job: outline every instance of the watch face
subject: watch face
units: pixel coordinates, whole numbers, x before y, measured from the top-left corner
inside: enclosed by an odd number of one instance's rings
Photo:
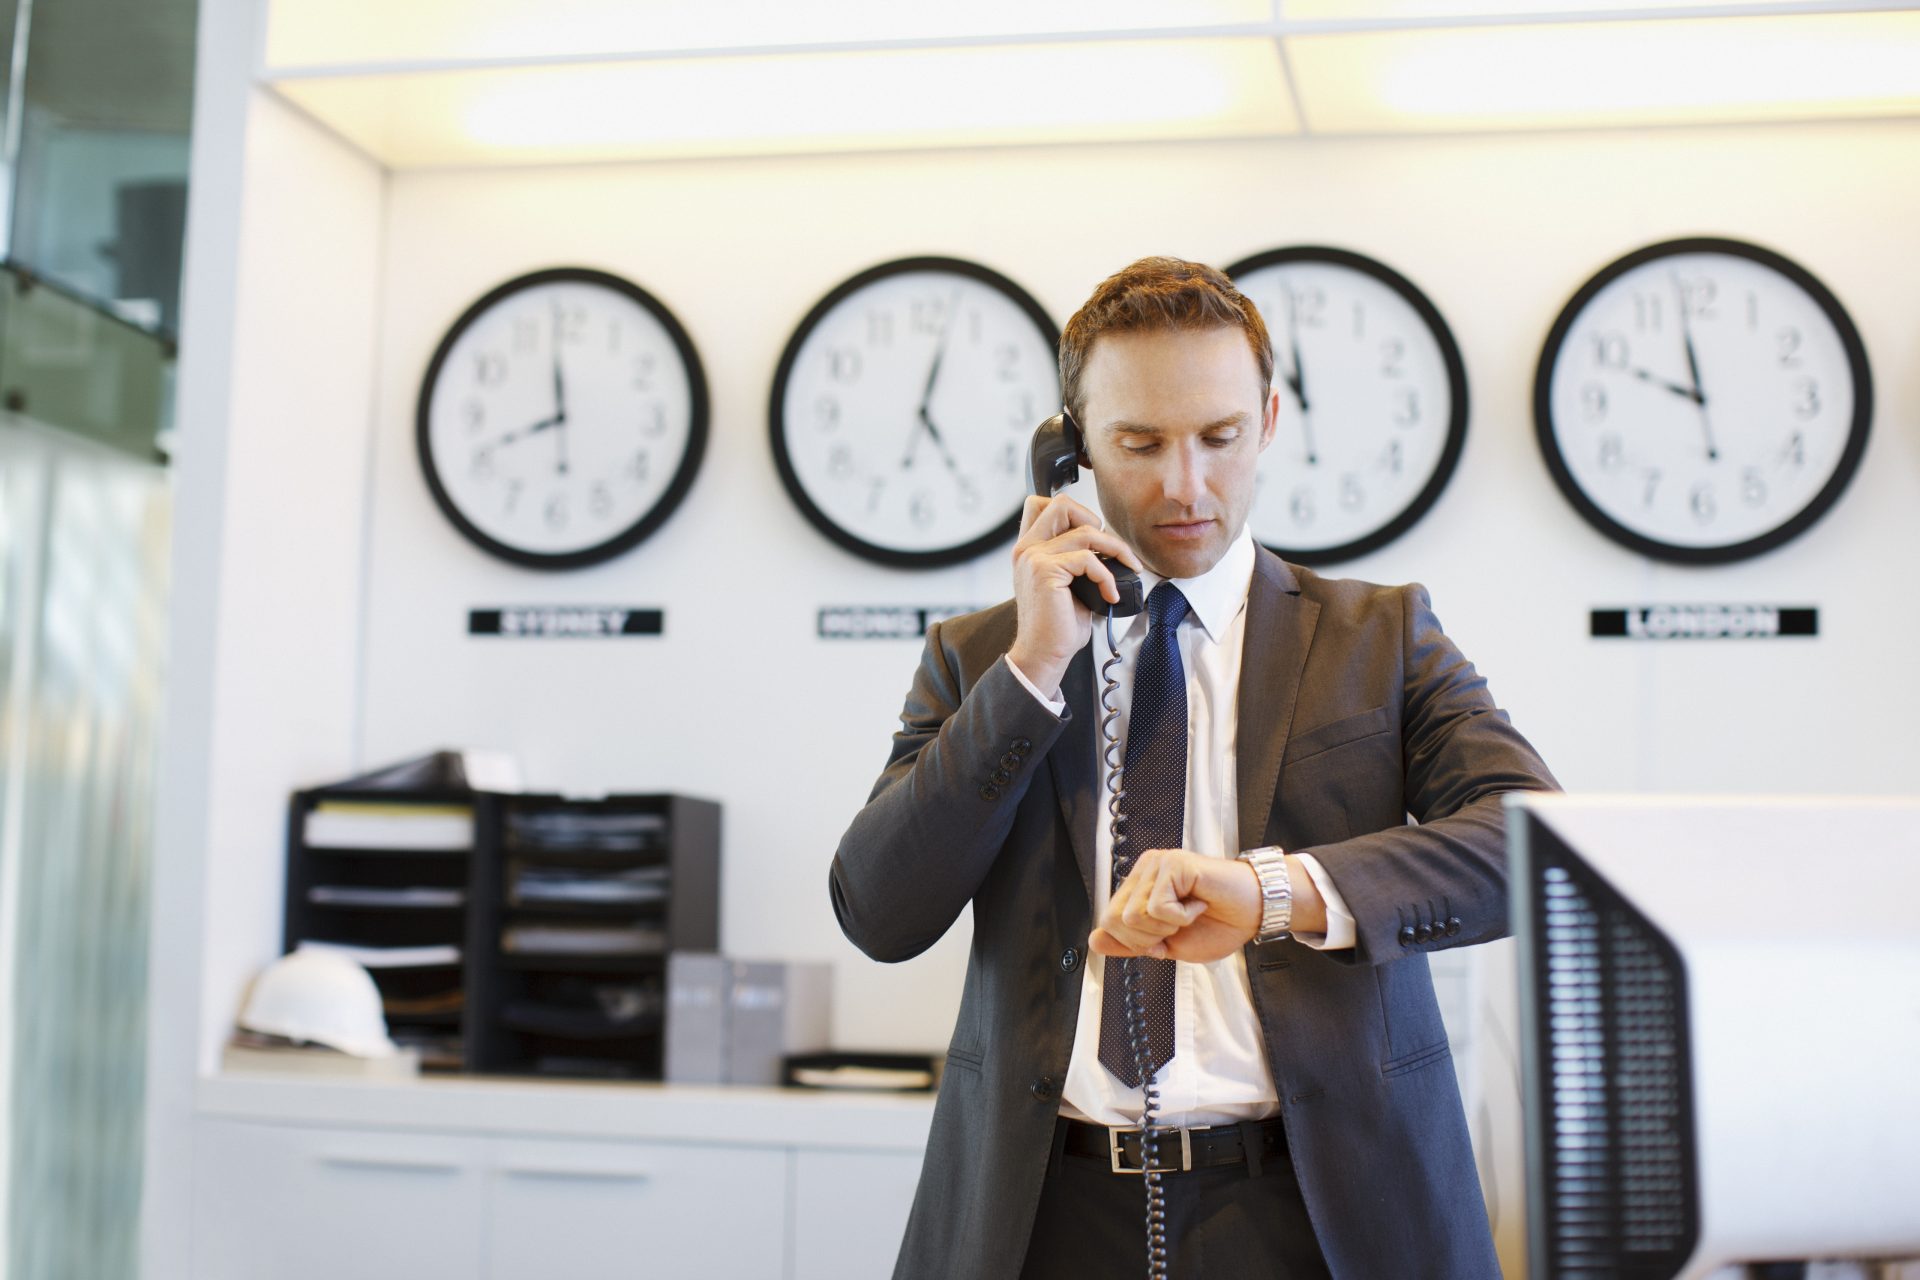
[[[883,264],[844,282],[811,310],[788,343],[775,377],[770,408],[772,444],[784,485],[808,520],[839,545],[881,563],[909,566],[949,565],[972,557],[1015,534],[1027,485],[1027,450],[1033,430],[1058,407],[1057,331],[1040,306],[1017,285],[987,268],[954,259],[920,258]]]
[[[1282,557],[1311,565],[1343,560],[1381,547],[1409,529],[1437,500],[1453,471],[1464,443],[1468,403],[1464,367],[1450,331],[1437,311],[1415,286],[1383,263],[1340,249],[1302,246],[1262,253],[1230,267],[1227,272],[1263,314],[1274,350],[1280,406],[1274,441],[1261,455],[1250,524],[1255,538]]]
[[[1536,435],[1556,483],[1580,513],[1608,537],[1647,555],[1688,563],[1725,562],[1763,552],[1804,531],[1837,500],[1859,463],[1871,419],[1871,383],[1861,340],[1836,298],[1804,269],[1775,253],[1733,240],[1688,239],[1649,246],[1606,267],[1574,295],[1547,338],[1535,384]]]
[[[477,545],[502,558],[539,568],[571,568],[604,560],[634,546],[664,522],[688,491],[705,447],[708,399],[700,363],[686,334],[668,311],[642,289],[618,277],[580,267],[529,274],[501,285],[470,307],[439,344],[424,380],[417,413],[417,444],[428,486],[448,519]]]

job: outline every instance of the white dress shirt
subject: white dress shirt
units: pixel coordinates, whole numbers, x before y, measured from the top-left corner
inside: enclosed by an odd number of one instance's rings
[[[1238,693],[1245,637],[1246,603],[1256,554],[1251,534],[1246,527],[1210,571],[1192,579],[1174,579],[1192,608],[1176,635],[1186,679],[1189,745],[1183,846],[1198,853],[1232,859],[1241,850],[1235,765]],[[1280,1109],[1251,998],[1243,950],[1216,962],[1177,964],[1174,1056],[1158,1074],[1162,1123],[1197,1126],[1266,1118]],[[1060,1109],[1069,1118],[1110,1125],[1138,1124],[1142,1090],[1124,1085],[1101,1065],[1098,1056],[1106,958],[1088,954],[1074,1042]],[[1299,858],[1327,905],[1328,933],[1293,936],[1308,947],[1331,950],[1355,945],[1355,922],[1327,873],[1309,854]],[[1112,701],[1120,709],[1115,728],[1124,743],[1132,695],[1132,672],[1149,624],[1145,611],[1115,623],[1119,684]],[[1093,918],[1099,919],[1110,897],[1112,842],[1103,798],[1096,827]],[[1096,703],[1105,688],[1097,673],[1109,655],[1105,619],[1095,617],[1092,640]],[[1009,660],[1014,676],[1058,717],[1065,709],[1064,699],[1048,698]],[[1106,792],[1098,713],[1078,731],[1094,734],[1100,795]],[[1144,571],[1148,592],[1163,579]]]

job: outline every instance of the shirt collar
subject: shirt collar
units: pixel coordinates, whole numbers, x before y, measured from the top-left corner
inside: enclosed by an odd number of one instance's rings
[[[1203,574],[1190,578],[1171,579],[1187,599],[1193,616],[1215,644],[1220,642],[1228,626],[1246,605],[1255,558],[1255,548],[1249,525],[1243,524],[1240,533],[1217,562]],[[1148,570],[1141,574],[1148,593],[1164,579]],[[1146,616],[1144,611],[1138,617],[1143,623]]]

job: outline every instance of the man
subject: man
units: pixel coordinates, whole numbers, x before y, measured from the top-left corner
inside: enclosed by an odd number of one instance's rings
[[[838,847],[829,890],[845,934],[874,959],[904,961],[932,945],[971,902],[975,934],[962,1003],[896,1278],[1045,1279],[1137,1273],[1146,1257],[1138,1142],[1141,1055],[1158,1084],[1158,1122],[1182,1128],[1159,1142],[1172,1275],[1468,1280],[1499,1275],[1426,953],[1507,932],[1502,792],[1556,784],[1434,619],[1425,590],[1323,578],[1256,547],[1246,526],[1258,453],[1272,440],[1278,406],[1268,334],[1255,308],[1217,270],[1150,257],[1107,279],[1069,323],[1060,344],[1064,403],[1084,438],[1106,525],[1067,496],[1029,499],[1014,552],[1014,600],[931,628],[886,770]],[[1108,660],[1106,631],[1068,590],[1077,575],[1117,599],[1103,553],[1142,571],[1148,611],[1114,623],[1125,784],[1118,848],[1107,816],[1097,672]],[[1143,968],[1132,1029],[1121,990],[1121,957]]]

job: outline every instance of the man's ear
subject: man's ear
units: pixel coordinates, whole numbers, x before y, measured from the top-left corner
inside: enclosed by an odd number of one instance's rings
[[[1279,401],[1278,389],[1270,387],[1268,396],[1263,411],[1261,431],[1259,441],[1259,450],[1263,451],[1271,442],[1276,432]]]

